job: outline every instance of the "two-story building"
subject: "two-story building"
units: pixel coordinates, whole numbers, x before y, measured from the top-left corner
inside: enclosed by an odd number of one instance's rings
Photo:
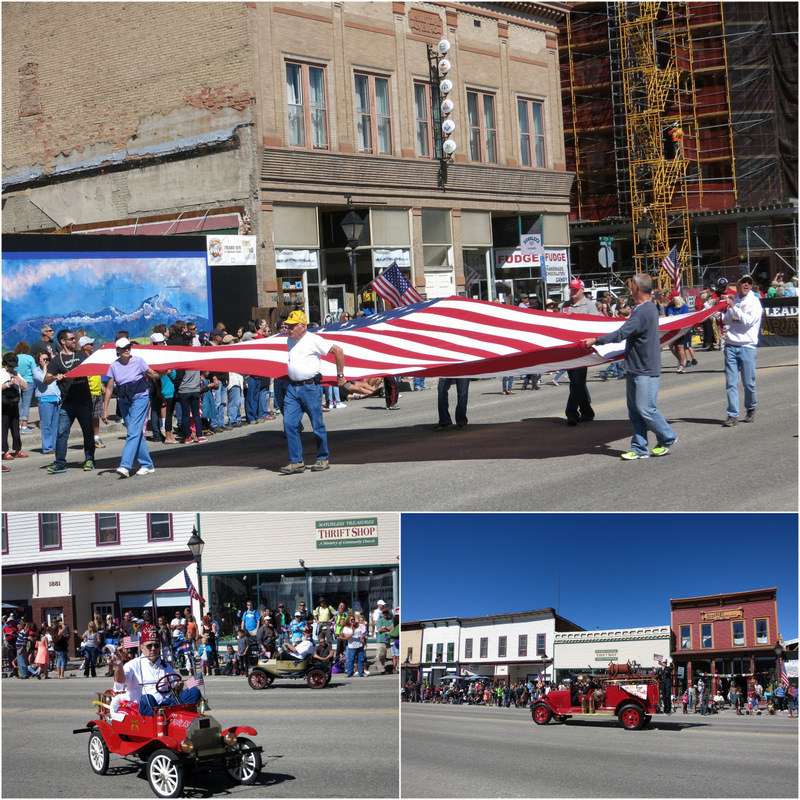
[[[716,686],[721,684],[724,694],[733,680],[745,691],[749,679],[754,678],[765,686],[774,679],[776,664],[775,647],[779,640],[776,587],[757,590],[670,600],[671,617],[672,655],[676,669],[676,680],[678,688],[695,683],[702,676],[708,686],[710,680]]]
[[[62,616],[75,634],[72,652],[95,612],[118,619],[128,609],[139,619],[148,610],[152,619],[190,607],[196,615],[200,605],[190,601],[183,569],[197,588],[197,570],[187,544],[198,519],[194,513],[12,513],[1,513],[3,602],[21,607],[27,620],[39,625],[50,624],[54,617]]]

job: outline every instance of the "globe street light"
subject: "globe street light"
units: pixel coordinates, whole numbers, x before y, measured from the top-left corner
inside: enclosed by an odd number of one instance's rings
[[[202,595],[201,591],[202,585],[202,581],[201,558],[205,543],[198,533],[196,527],[193,527],[192,533],[187,545],[191,552],[197,567],[198,593]],[[202,598],[200,602],[201,608],[201,617],[202,615],[203,603]]]

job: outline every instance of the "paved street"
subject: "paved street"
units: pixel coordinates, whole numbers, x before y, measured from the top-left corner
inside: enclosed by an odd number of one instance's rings
[[[797,798],[798,788],[798,720],[787,718],[785,711],[779,717],[740,717],[729,711],[710,716],[674,714],[667,718],[655,717],[648,728],[641,731],[625,731],[613,721],[571,720],[564,724],[534,725],[529,710],[402,703],[401,796],[426,798],[455,797],[732,797]]]
[[[755,423],[722,429],[726,404],[721,352],[698,352],[699,365],[677,375],[674,358],[665,351],[659,406],[678,434],[679,442],[667,457],[625,463],[618,458],[631,442],[623,380],[599,381],[597,368],[590,371],[589,387],[598,419],[572,428],[565,425],[564,411],[568,390],[566,375],[558,388],[547,382],[539,391],[518,391],[514,396],[502,396],[500,378],[471,383],[467,430],[436,433],[436,380],[429,380],[430,392],[404,392],[398,411],[385,410],[383,399],[351,401],[346,409],[327,413],[332,469],[322,473],[282,476],[276,470],[288,461],[280,419],[223,433],[200,445],[151,445],[157,473],[121,481],[115,473],[123,443],[121,426],[102,435],[109,446],[98,452],[97,471],[85,475],[80,469],[80,439],[73,436],[68,473],[49,477],[43,469],[52,460],[34,451],[29,459],[14,461],[3,481],[4,510],[44,510],[42,498],[57,492],[59,510],[159,511],[238,510],[352,511],[356,509],[495,511],[648,511],[701,510],[796,511],[798,504],[797,396],[798,378],[796,347],[761,348],[758,355],[758,416]],[[314,462],[313,435],[306,432],[306,463]],[[36,436],[24,438],[25,448],[33,448]]]
[[[374,675],[361,679],[335,675],[326,689],[312,690],[299,681],[280,681],[271,688],[257,692],[249,688],[244,677],[208,677],[206,689],[212,715],[225,727],[236,724],[250,725],[258,731],[257,742],[264,748],[261,778],[252,787],[235,786],[224,773],[206,773],[187,777],[183,796],[201,798],[216,796],[255,797],[398,797],[398,677]],[[111,684],[107,678],[86,679],[81,676],[65,680],[2,680],[2,797],[106,797],[153,798],[140,761],[112,756],[110,772],[102,777],[92,772],[87,757],[88,734],[71,734],[94,716],[90,701]]]

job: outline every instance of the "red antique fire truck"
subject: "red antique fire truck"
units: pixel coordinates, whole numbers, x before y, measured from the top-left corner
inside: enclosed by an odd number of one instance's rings
[[[652,671],[643,671],[629,662],[628,664],[610,664],[607,673],[590,676],[599,687],[590,694],[582,693],[575,697],[575,693],[568,690],[552,690],[545,696],[535,701],[531,708],[533,722],[544,726],[552,719],[562,722],[571,717],[586,717],[597,719],[616,717],[621,725],[628,730],[639,730],[650,722],[653,715],[662,713],[659,692],[658,676]],[[571,695],[579,702],[574,705]]]

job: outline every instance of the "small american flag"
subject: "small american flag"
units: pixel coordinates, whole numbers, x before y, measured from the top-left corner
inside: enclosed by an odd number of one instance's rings
[[[189,577],[186,569],[184,569],[184,575],[188,594],[192,600],[198,601],[201,605],[205,605],[205,601],[199,594],[193,585]]]
[[[138,635],[134,636],[125,636],[123,639],[123,647],[127,649],[137,648],[140,644],[140,640]]]
[[[390,308],[396,308],[423,301],[424,299],[414,288],[400,270],[394,261],[384,272],[372,281],[372,287]]]
[[[204,685],[202,673],[196,673],[188,678],[185,683],[186,688],[191,688],[198,687]]]
[[[782,660],[781,663],[780,682],[783,687],[788,689],[790,684],[788,675],[786,669],[785,664]]]
[[[672,248],[667,256],[663,260],[660,266],[673,278],[673,290],[681,292],[681,274],[680,265],[678,259],[678,250],[677,245]]]

